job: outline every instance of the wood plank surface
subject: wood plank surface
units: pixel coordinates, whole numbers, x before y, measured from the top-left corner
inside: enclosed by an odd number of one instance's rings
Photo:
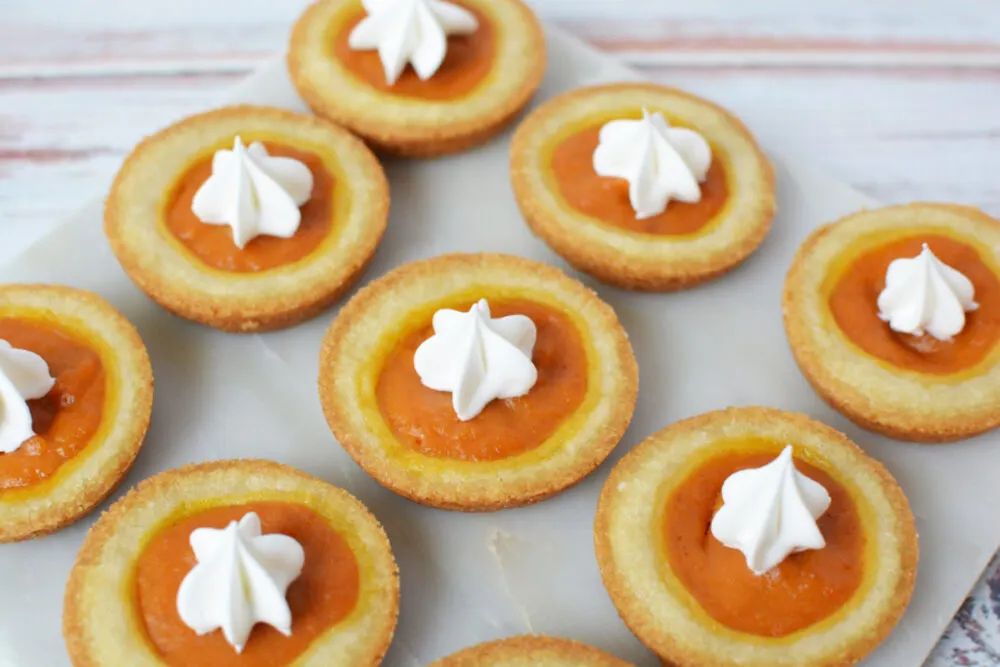
[[[1000,3],[990,0],[915,2],[899,0],[840,0],[836,2],[702,0],[686,3],[657,0],[529,0],[543,18],[557,23],[642,70],[651,79],[702,95],[734,110],[761,138],[790,136],[802,156],[885,203],[940,199],[974,205],[1000,217]],[[143,136],[179,118],[213,105],[224,91],[268,57],[284,49],[289,28],[307,0],[1,0],[0,5],[0,262],[13,255],[87,200],[102,195],[125,153]],[[929,664],[977,667],[1000,664],[1000,566],[994,563]]]

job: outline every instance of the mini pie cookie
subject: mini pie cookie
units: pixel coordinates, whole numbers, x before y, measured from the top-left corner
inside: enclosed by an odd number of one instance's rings
[[[350,287],[370,261],[386,227],[389,203],[388,185],[380,164],[363,143],[341,128],[310,116],[267,107],[233,106],[193,116],[163,130],[140,143],[124,163],[113,184],[105,207],[105,231],[114,253],[133,282],[164,308],[185,318],[223,330],[237,332],[264,331],[290,326],[317,314]],[[234,137],[240,137],[245,144],[262,141],[273,155],[298,159],[308,166],[314,180],[311,198],[301,208],[302,225],[292,237],[258,236],[241,249],[235,244],[230,227],[204,224],[191,211],[194,194],[212,172],[212,157],[216,150],[233,148]]]
[[[241,460],[190,465],[153,476],[138,485],[105,513],[89,532],[71,572],[65,595],[63,632],[73,665],[80,667],[127,664],[136,667],[170,664],[187,667],[266,666],[284,664],[299,666],[360,667],[379,665],[391,641],[398,613],[398,571],[386,536],[375,517],[351,494],[292,468],[264,460]],[[180,580],[196,562],[187,541],[193,527],[224,527],[229,520],[236,520],[248,510],[260,514],[264,534],[285,532],[302,543],[305,558],[300,576],[291,583],[287,595],[292,617],[291,633],[287,638],[263,623],[255,625],[242,652],[238,654],[217,629],[199,637],[179,619],[175,600]]]
[[[56,383],[45,397],[28,402],[36,435],[12,452],[0,456],[0,543],[43,536],[77,520],[106,498],[127,473],[139,451],[148,428],[153,398],[153,375],[146,348],[133,326],[105,300],[90,292],[52,285],[0,285],[0,337],[15,348],[34,352],[45,360]]]
[[[671,665],[708,667],[738,664],[750,667],[778,667],[807,664],[816,667],[855,664],[883,640],[901,617],[913,591],[918,558],[917,535],[907,500],[891,475],[844,435],[802,415],[764,408],[731,408],[683,420],[645,439],[618,464],[605,484],[599,502],[595,525],[596,554],[604,582],[623,620],[644,643]],[[722,483],[731,473],[773,458],[785,445],[792,445],[797,470],[826,486],[833,501],[817,523],[827,542],[824,548],[793,553],[771,571],[755,576],[741,553],[718,542],[708,527],[719,503]]]
[[[448,53],[440,69],[426,81],[421,81],[409,65],[392,87],[387,85],[376,51],[351,51],[346,38],[365,14],[360,0],[321,0],[308,8],[293,29],[287,60],[293,83],[304,100],[317,114],[346,126],[379,149],[410,156],[429,156],[456,152],[487,141],[512,120],[529,101],[542,81],[546,62],[545,37],[535,14],[520,0],[448,0],[475,14],[480,26],[472,35],[448,38]]]
[[[324,338],[320,359],[319,390],[326,419],[342,447],[377,481],[399,494],[423,504],[450,509],[486,511],[536,502],[570,487],[596,468],[619,442],[634,412],[638,383],[637,369],[629,341],[613,310],[586,287],[547,265],[511,256],[492,254],[456,254],[406,264],[365,287],[342,309]],[[485,298],[496,315],[519,314],[531,317],[539,329],[532,360],[538,368],[538,381],[525,396],[492,402],[470,421],[458,421],[450,394],[425,387],[414,369],[414,349],[431,336],[430,319],[439,308],[464,309]]]
[[[553,98],[532,112],[516,131],[511,148],[511,177],[518,205],[532,231],[574,266],[610,284],[631,289],[657,291],[683,289],[721,275],[745,260],[763,242],[775,210],[773,169],[743,124],[734,116],[714,104],[675,89],[644,83],[620,83],[578,89]],[[694,205],[672,199],[661,214],[639,221],[630,205],[627,180],[598,176],[591,161],[600,127],[613,120],[642,118],[643,111],[662,114],[670,125],[695,130],[707,141],[712,153],[711,166],[701,187],[702,200]]]
[[[859,425],[898,439],[922,442],[947,442],[969,437],[1000,426],[1000,280],[1000,223],[976,209],[953,205],[920,203],[862,211],[815,230],[799,249],[785,282],[783,298],[784,323],[791,348],[805,377],[824,400]],[[949,342],[894,332],[879,318],[878,295],[884,286],[887,266],[893,259],[916,257],[924,243],[945,263],[965,274],[974,283],[979,309],[966,313],[965,328]]]
[[[631,667],[630,664],[600,650],[572,640],[543,636],[525,635],[483,643],[460,651],[448,657],[435,661],[429,667]]]

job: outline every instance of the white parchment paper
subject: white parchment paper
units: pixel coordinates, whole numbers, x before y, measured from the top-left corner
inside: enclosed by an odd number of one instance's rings
[[[897,630],[864,664],[905,667],[920,665],[1000,542],[999,442],[995,434],[940,448],[897,443],[858,429],[823,404],[800,375],[787,348],[781,320],[780,288],[796,246],[814,227],[872,203],[862,195],[810,168],[781,158],[795,149],[777,136],[761,137],[777,171],[779,210],[771,235],[743,267],[715,283],[673,295],[634,294],[604,286],[571,270],[528,231],[517,210],[508,180],[508,134],[463,155],[428,161],[386,160],[392,191],[392,211],[388,232],[365,281],[404,262],[452,251],[502,251],[542,260],[563,268],[595,288],[616,309],[633,342],[640,369],[639,403],[632,426],[609,462],[575,488],[537,506],[485,515],[450,513],[417,506],[379,487],[344,454],[324,423],[316,390],[319,342],[337,308],[293,330],[260,336],[226,335],[181,320],[162,311],[131,285],[112,255],[103,236],[100,202],[90,205],[0,273],[0,280],[55,282],[95,290],[115,304],[137,326],[150,351],[157,383],[152,427],[136,465],[109,504],[140,479],[187,462],[237,457],[264,457],[290,464],[348,489],[366,503],[385,525],[401,568],[401,615],[397,635],[385,664],[391,667],[421,667],[436,658],[479,641],[531,631],[577,638],[606,649],[642,667],[658,664],[622,625],[601,584],[592,547],[592,519],[600,486],[612,464],[645,436],[681,418],[731,405],[766,405],[804,412],[843,430],[891,469],[910,498],[920,531],[922,555],[915,597]],[[74,557],[96,513],[64,531],[38,541],[0,546],[0,667],[56,667],[69,664],[60,635],[63,587]],[[638,78],[635,74],[558,31],[549,30],[551,68],[538,99],[587,83]],[[272,62],[235,91],[229,99],[305,109],[288,81],[282,61]]]

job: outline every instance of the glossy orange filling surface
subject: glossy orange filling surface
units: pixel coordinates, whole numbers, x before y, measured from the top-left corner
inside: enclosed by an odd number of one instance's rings
[[[0,490],[29,487],[53,476],[64,463],[78,454],[87,446],[101,425],[105,404],[106,382],[105,370],[99,353],[72,333],[51,322],[38,322],[16,319],[0,319],[0,337],[16,348],[31,351],[42,357],[48,365],[50,374],[56,381],[54,387],[42,398],[28,401],[36,434],[13,452],[0,455]]]
[[[537,382],[526,395],[518,398],[491,401],[479,415],[466,422],[460,421],[454,412],[451,393],[436,391],[423,386],[414,368],[414,354],[418,346],[433,334],[430,321],[403,338],[387,358],[376,388],[377,401],[384,419],[400,442],[411,449],[428,456],[469,461],[493,461],[517,455],[538,447],[581,405],[587,392],[588,379],[586,351],[578,329],[567,315],[551,307],[530,300],[489,301],[493,318],[517,314],[528,316],[538,328],[532,360],[537,369]],[[451,306],[458,310],[467,311],[471,303]]]
[[[721,212],[729,196],[726,169],[720,160],[714,158],[705,179],[701,184],[701,200],[696,203],[685,203],[671,200],[663,212],[647,219],[638,220],[629,198],[629,185],[627,180],[600,176],[593,169],[593,154],[599,143],[599,133],[603,123],[585,129],[570,136],[557,145],[553,153],[552,167],[560,193],[569,205],[580,212],[603,222],[635,232],[657,235],[684,235],[698,232]]]
[[[827,544],[824,548],[792,554],[776,567],[759,577],[750,570],[741,551],[722,545],[710,532],[711,519],[721,503],[721,487],[726,478],[737,471],[766,465],[778,455],[779,449],[769,452],[727,452],[707,461],[694,471],[667,499],[663,526],[667,560],[679,580],[709,616],[733,630],[766,637],[781,637],[809,627],[838,611],[854,594],[863,579],[865,541],[859,514],[848,492],[827,473],[798,459],[795,464],[799,472],[822,484],[831,495],[831,505],[817,522]]]
[[[848,338],[867,353],[904,369],[935,374],[947,374],[969,369],[983,360],[994,348],[1000,338],[1000,278],[983,262],[975,248],[947,236],[932,235],[901,239],[861,254],[850,265],[836,284],[829,298],[829,306],[836,323]],[[972,281],[979,309],[966,313],[965,328],[950,341],[940,341],[927,334],[919,336],[895,332],[879,318],[878,297],[885,285],[884,280],[888,266],[895,259],[917,257],[925,242],[941,261],[959,271]]]
[[[358,602],[360,581],[358,564],[348,543],[324,518],[303,505],[268,501],[210,508],[174,522],[154,535],[137,561],[135,584],[137,610],[148,638],[161,660],[174,667],[278,667],[288,664],[309,648],[313,641],[352,612]],[[263,534],[278,533],[292,537],[302,545],[305,555],[302,573],[288,588],[287,599],[292,615],[292,635],[286,637],[269,625],[255,624],[242,654],[237,654],[219,629],[200,637],[182,622],[176,608],[177,593],[182,581],[197,562],[189,543],[190,534],[196,527],[222,528],[252,511],[257,513],[261,520]]]
[[[197,191],[212,173],[212,154],[194,163],[178,180],[164,212],[166,229],[188,250],[211,268],[238,273],[258,272],[287,265],[302,259],[314,251],[329,234],[333,225],[333,209],[334,177],[326,168],[321,157],[314,153],[269,142],[263,142],[270,155],[295,159],[306,164],[312,173],[314,182],[311,198],[300,208],[301,220],[299,228],[291,238],[286,239],[272,236],[258,236],[241,249],[234,243],[231,226],[203,223],[192,211],[192,201]],[[248,146],[253,137],[243,137]],[[226,148],[231,148],[233,142],[228,142]]]
[[[469,94],[486,78],[494,65],[497,48],[497,30],[490,18],[475,8],[459,1],[451,0],[452,4],[460,5],[475,15],[480,26],[473,34],[448,36],[446,57],[437,72],[427,80],[421,80],[411,65],[407,66],[393,85],[387,83],[384,69],[377,51],[358,51],[350,48],[349,39],[351,32],[366,15],[362,9],[342,27],[334,38],[333,54],[353,75],[378,91],[413,98],[439,101],[457,99]]]

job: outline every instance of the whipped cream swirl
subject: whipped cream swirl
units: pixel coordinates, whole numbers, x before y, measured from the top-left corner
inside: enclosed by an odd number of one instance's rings
[[[190,543],[198,562],[182,581],[177,596],[177,610],[182,621],[200,636],[220,628],[225,638],[237,653],[241,653],[255,624],[266,623],[288,637],[291,633],[291,612],[286,599],[287,588],[301,573],[304,561],[304,550],[295,539],[281,534],[262,535],[261,523],[257,513],[249,512],[237,522],[233,521],[224,529],[200,528],[191,532]]]
[[[823,486],[798,472],[793,462],[791,446],[786,446],[776,459],[763,467],[738,471],[726,479],[722,487],[723,504],[711,521],[711,534],[724,545],[742,551],[749,567],[755,574],[761,575],[779,564],[790,554],[809,549],[818,549],[825,546],[825,541],[815,521],[829,508],[832,498]]]
[[[472,420],[492,400],[518,397],[526,394],[537,381],[537,370],[531,359],[537,333],[535,325],[530,318],[519,314],[493,319],[486,299],[481,299],[466,312],[447,309],[437,310],[432,321],[434,334],[418,347],[414,356],[415,369],[424,385],[434,390],[451,392],[454,411],[461,421]]]
[[[919,336],[925,333],[945,342],[961,332],[965,325],[965,312],[977,310],[978,306],[974,299],[974,288],[970,280],[960,272],[940,261],[925,243],[921,252],[917,257],[896,259],[889,265],[885,280],[885,287],[878,298],[879,317],[895,331]]]
[[[421,80],[427,80],[437,72],[444,60],[447,52],[447,36],[452,35],[469,35],[479,28],[475,15],[460,6],[440,0],[361,0],[368,15],[353,29],[349,37],[349,47],[354,50],[377,50],[389,85],[396,82],[409,62]]]
[[[698,133],[689,129],[670,127],[661,113],[650,113],[643,108],[643,118],[638,120],[625,119],[611,121],[600,129],[599,144],[593,155],[593,168],[598,175],[628,180],[630,202],[639,220],[655,216],[663,212],[671,199],[689,203],[699,202],[701,198],[700,183],[704,181],[712,160],[711,150],[706,140]]]
[[[26,441],[35,435],[33,428],[33,419],[27,401],[44,397],[54,387],[55,381],[51,376],[48,365],[42,357],[30,351],[14,348],[5,340],[0,339],[0,453],[10,453],[16,451]]]
[[[294,159],[270,156],[262,143],[254,142],[247,149],[238,135],[231,150],[220,150],[215,153],[212,164],[212,173],[197,191],[192,202],[192,211],[205,224],[228,225],[232,228],[234,243],[241,249],[255,237],[262,235],[290,238],[297,232],[301,221],[300,206],[309,200],[313,187],[313,175],[306,165]]]

